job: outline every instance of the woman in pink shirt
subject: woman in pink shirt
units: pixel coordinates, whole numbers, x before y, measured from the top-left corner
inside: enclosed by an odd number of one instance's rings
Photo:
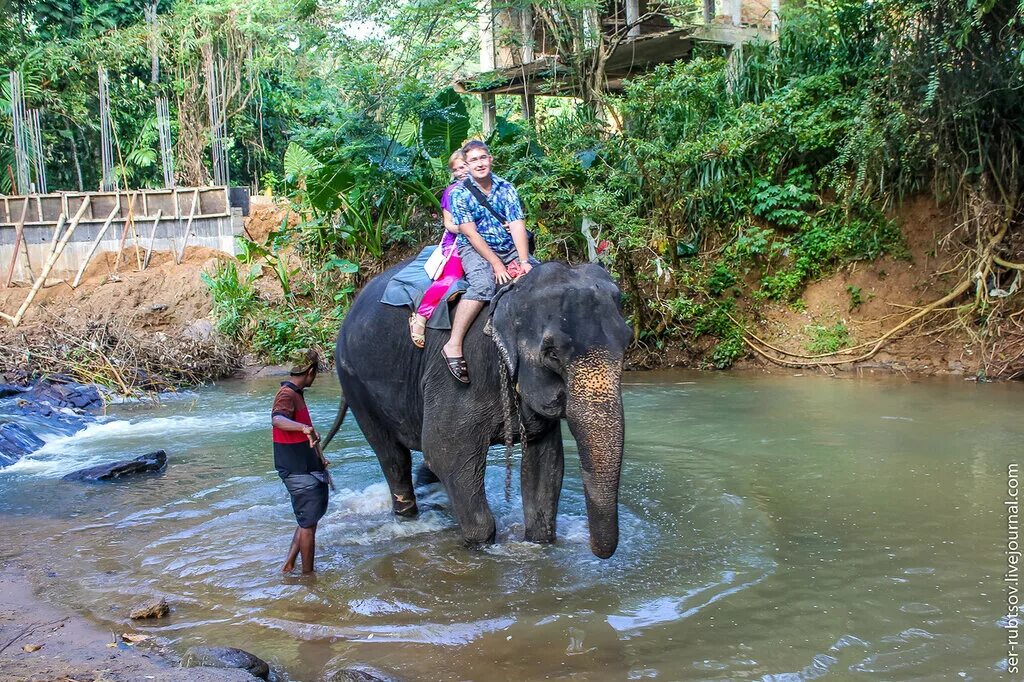
[[[416,312],[411,315],[409,321],[410,334],[413,344],[419,348],[424,348],[426,323],[451,285],[462,277],[464,273],[459,255],[455,245],[458,227],[454,222],[451,212],[450,197],[451,193],[465,178],[469,170],[462,151],[458,150],[451,155],[448,164],[453,181],[442,193],[441,203],[445,232],[440,246],[447,259],[440,276],[426,291]]]

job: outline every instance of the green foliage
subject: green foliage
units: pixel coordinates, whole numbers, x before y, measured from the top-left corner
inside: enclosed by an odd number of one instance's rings
[[[470,125],[467,109],[461,97],[451,87],[439,92],[421,116],[419,126],[419,139],[422,150],[429,157],[441,160],[446,164],[450,154],[460,147],[468,136]]]
[[[861,306],[864,301],[862,294],[862,289],[853,285],[847,285],[846,290],[850,297],[849,311],[852,312]]]
[[[812,192],[812,179],[803,166],[789,170],[786,183],[777,185],[763,178],[755,182],[750,195],[752,213],[781,227],[798,228],[810,218],[804,209],[810,205],[816,205],[819,200],[817,195]]]
[[[762,279],[759,297],[775,300],[788,300],[795,296],[806,282],[823,275],[833,266],[850,261],[875,259],[887,251],[899,255],[905,254],[901,233],[895,224],[870,207],[861,207],[862,213],[848,213],[837,206],[832,206],[812,218],[799,232],[786,240],[788,256],[783,267]]]
[[[331,305],[297,305],[290,293],[284,302],[267,300],[258,294],[254,285],[259,276],[258,251],[251,246],[247,257],[253,265],[246,276],[242,277],[234,260],[221,263],[213,273],[202,273],[201,277],[209,289],[213,300],[213,312],[219,332],[244,344],[259,357],[271,362],[284,362],[296,349],[312,347],[325,351],[330,349],[342,318],[345,305],[352,289],[340,289]],[[349,269],[345,262],[331,264],[332,268]]]
[[[659,349],[674,338],[698,347],[701,334],[717,340],[707,357],[714,366],[726,366],[745,352],[741,334],[722,307],[774,300],[797,304],[803,287],[848,262],[905,253],[898,228],[880,209],[907,195],[930,190],[963,206],[971,192],[1007,212],[1018,229],[1024,152],[1024,24],[1019,3],[948,0],[818,0],[786,4],[778,44],[749,43],[727,59],[717,48],[696,48],[690,61],[662,65],[625,83],[622,93],[602,95],[592,83],[580,92],[582,101],[539,97],[536,126],[517,121],[518,100],[498,97],[501,118],[489,139],[498,173],[517,184],[542,257],[583,261],[590,245],[581,230],[585,220],[602,251],[600,258],[627,292],[626,311],[643,342]],[[202,165],[208,157],[207,138],[193,134],[206,117],[202,88],[205,51],[212,49],[236,69],[239,91],[229,108],[231,177],[236,184],[266,184],[289,199],[300,220],[287,222],[263,244],[242,244],[242,263],[277,280],[286,303],[271,312],[237,270],[208,275],[221,325],[270,353],[282,352],[294,333],[311,344],[336,323],[352,293],[372,273],[438,233],[438,191],[447,183],[446,156],[471,135],[478,134],[479,102],[448,87],[460,65],[473,58],[476,5],[471,0],[366,3],[205,0],[161,1],[155,35],[161,63],[161,83],[150,84],[150,29],[142,22],[142,0],[121,3],[42,0],[19,4],[22,13],[0,16],[0,40],[6,65],[23,73],[29,106],[43,109],[51,188],[77,188],[79,166],[84,187],[97,185],[96,64],[110,71],[120,178],[136,187],[161,183],[152,101],[157,94],[171,98],[174,138]],[[597,38],[580,18],[595,0],[571,0],[572,12],[553,22],[550,45],[574,74],[588,68],[578,46]],[[0,165],[10,162],[10,124],[0,115]],[[541,4],[537,15],[557,19],[555,7]],[[0,82],[0,110],[9,110],[9,95]],[[861,303],[859,291],[850,290],[851,310]],[[683,19],[692,5],[671,3]]]
[[[850,338],[849,331],[844,323],[840,322],[830,326],[813,325],[806,326],[805,330],[811,337],[806,346],[807,350],[813,354],[826,354],[833,353],[846,347],[850,344]]]
[[[736,277],[729,267],[725,264],[719,262],[714,265],[712,271],[707,280],[707,288],[710,294],[714,296],[719,296],[727,289],[733,286],[736,282]]]
[[[200,276],[202,280],[210,290],[213,301],[213,313],[217,321],[217,330],[228,337],[237,337],[241,332],[249,315],[258,302],[257,295],[252,285],[254,278],[250,276],[245,278],[240,277],[235,261],[227,261],[218,264],[213,273],[202,272]]]
[[[340,321],[339,317],[325,314],[318,310],[304,310],[282,306],[266,306],[260,310],[260,314],[253,319],[251,335],[248,341],[250,348],[259,356],[273,362],[284,362],[298,350],[304,348],[317,348],[322,353],[331,349]]]

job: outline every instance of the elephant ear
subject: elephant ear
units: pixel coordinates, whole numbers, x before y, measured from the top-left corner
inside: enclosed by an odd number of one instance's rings
[[[514,311],[514,298],[504,298],[513,289],[513,283],[499,290],[492,299],[490,304],[488,325],[492,339],[497,347],[499,353],[509,372],[509,376],[515,381],[518,368],[518,360],[516,326]]]

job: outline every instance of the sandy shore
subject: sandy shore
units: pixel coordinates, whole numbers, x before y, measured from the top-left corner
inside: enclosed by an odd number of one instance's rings
[[[27,575],[7,562],[0,574],[0,682],[134,682],[150,680],[158,682],[250,682],[256,679],[244,671],[194,668],[180,669],[170,654],[147,642],[131,646],[111,647],[112,634],[72,611],[52,605],[37,596]]]

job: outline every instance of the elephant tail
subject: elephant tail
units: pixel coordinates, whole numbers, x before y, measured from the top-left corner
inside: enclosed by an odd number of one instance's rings
[[[334,422],[329,432],[323,441],[321,447],[325,451],[329,444],[340,428],[342,424],[348,409],[347,403],[343,393],[340,398],[338,412]]]

